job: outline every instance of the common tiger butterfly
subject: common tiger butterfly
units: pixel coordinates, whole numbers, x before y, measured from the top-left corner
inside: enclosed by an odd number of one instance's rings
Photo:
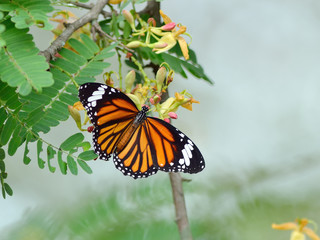
[[[93,134],[93,140],[95,152],[99,155],[100,159],[107,160],[113,155],[113,160],[117,169],[121,171],[124,175],[128,175],[136,179],[137,178],[147,177],[154,174],[159,170],[167,172],[175,172],[196,173],[201,171],[205,168],[205,163],[202,155],[196,145],[184,134],[170,124],[160,119],[148,116],[147,115],[149,108],[144,105],[140,112],[135,104],[128,96],[116,89],[106,85],[97,83],[85,83],[79,87],[79,98],[87,113],[94,127]]]

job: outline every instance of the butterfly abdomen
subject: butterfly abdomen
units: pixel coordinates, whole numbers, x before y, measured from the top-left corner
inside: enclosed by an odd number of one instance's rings
[[[146,114],[149,109],[147,106],[143,106],[141,111],[139,111],[134,120],[131,126],[124,132],[119,141],[117,144],[116,151],[119,152],[124,148],[127,144],[138,127],[144,122],[146,118]]]

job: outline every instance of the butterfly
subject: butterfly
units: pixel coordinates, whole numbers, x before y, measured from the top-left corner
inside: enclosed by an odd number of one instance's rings
[[[202,155],[196,145],[183,133],[168,123],[158,118],[147,116],[149,108],[144,105],[140,111],[129,97],[120,91],[112,87],[98,83],[85,83],[79,87],[79,99],[86,110],[91,122],[94,126],[93,135],[93,143],[95,152],[98,154],[100,159],[107,160],[113,155],[113,160],[116,168],[121,171],[124,175],[128,175],[134,178],[140,178],[147,177],[154,174],[159,170],[167,172],[175,172],[196,173],[201,171],[205,168],[205,163]]]

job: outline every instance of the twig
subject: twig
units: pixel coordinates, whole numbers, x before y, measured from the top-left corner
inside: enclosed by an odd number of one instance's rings
[[[83,8],[88,9],[93,9],[91,8],[95,5],[91,4],[90,5],[78,2],[72,2],[73,5]],[[107,18],[112,17],[112,13],[102,10],[100,13],[101,14],[105,17],[103,18]]]
[[[169,173],[173,196],[175,206],[176,218],[176,222],[178,226],[179,231],[181,240],[192,240],[192,236],[188,220],[185,202],[182,183],[182,179],[179,173]]]
[[[75,31],[86,24],[92,21],[97,19],[100,13],[103,9],[106,4],[107,4],[108,0],[98,0],[96,4],[92,7],[90,11],[80,18],[74,22],[68,25],[61,35],[59,35],[57,39],[53,41],[51,45],[45,50],[39,53],[45,57],[47,62],[49,62],[60,49],[64,46],[66,41],[67,41],[74,31]]]
[[[116,42],[125,49],[130,52],[134,52],[135,51],[131,49],[126,46],[122,43],[120,42],[116,39],[111,36],[102,30],[100,26],[97,22],[93,22],[92,25],[96,30],[99,34],[101,34],[106,37],[113,41],[114,42]]]

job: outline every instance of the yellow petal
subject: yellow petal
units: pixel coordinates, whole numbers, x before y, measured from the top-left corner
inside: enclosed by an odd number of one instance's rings
[[[184,38],[180,36],[178,36],[177,39],[180,46],[180,48],[182,52],[185,59],[188,60],[189,58],[189,53],[188,55],[189,49],[188,51],[188,46]]]
[[[290,240],[304,240],[306,239],[304,234],[298,231],[293,231],[291,235]]]
[[[168,16],[164,14],[162,10],[159,11],[159,12],[162,17],[165,24],[171,23],[172,21]]]
[[[108,3],[111,4],[118,4],[122,2],[122,0],[109,0]]]
[[[192,103],[189,101],[181,105],[183,107],[191,111],[192,111]]]
[[[81,102],[79,101],[75,103],[74,102],[73,108],[77,110],[84,110],[84,108]]]
[[[177,42],[175,38],[174,37],[173,33],[169,32],[167,33],[163,36],[161,38],[158,42],[158,44],[162,43],[166,43],[167,45],[166,47],[162,48],[154,48],[153,51],[155,51],[157,53],[161,53],[166,51],[170,49],[175,46],[176,42]]]
[[[320,240],[320,238],[312,229],[305,227],[303,230],[304,233],[313,240]]]
[[[272,228],[274,229],[281,230],[296,230],[297,228],[297,224],[292,222],[286,222],[288,223],[278,224],[272,224]]]

